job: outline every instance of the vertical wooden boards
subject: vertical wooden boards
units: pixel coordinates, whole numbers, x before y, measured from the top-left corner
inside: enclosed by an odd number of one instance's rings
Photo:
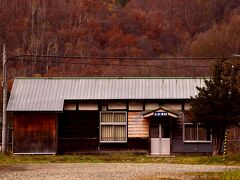
[[[14,144],[13,149],[14,153],[31,154],[55,154],[56,152],[56,128],[57,114],[34,113],[27,113],[25,114],[16,114],[15,118],[14,119]]]

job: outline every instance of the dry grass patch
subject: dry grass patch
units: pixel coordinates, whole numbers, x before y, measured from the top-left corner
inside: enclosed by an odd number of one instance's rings
[[[152,157],[148,155],[142,154],[120,153],[116,153],[108,154],[80,155],[74,154],[76,155],[15,155],[11,154],[7,155],[0,155],[0,165],[4,165],[24,163],[107,163],[105,162],[114,163],[160,163],[183,164],[198,164],[219,165],[240,165],[240,154],[235,154],[229,155],[224,162],[221,156],[187,156],[165,157]]]

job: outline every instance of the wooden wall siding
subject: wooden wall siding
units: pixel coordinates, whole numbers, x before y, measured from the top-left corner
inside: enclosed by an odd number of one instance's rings
[[[98,147],[99,141],[99,112],[97,111],[65,111],[59,115],[58,126],[58,153],[73,152],[92,151],[96,151]]]
[[[142,111],[143,109],[143,103],[141,102],[131,102],[130,100],[129,105],[129,110],[132,111]]]
[[[96,110],[94,111],[98,110],[98,104],[93,102],[80,102],[79,105],[78,109],[81,110]]]
[[[212,151],[212,144],[210,143],[184,143],[182,139],[183,138],[178,139],[174,138],[176,139],[172,139],[172,153],[211,153]]]
[[[127,108],[126,103],[124,102],[109,102],[108,105],[108,109],[111,110],[126,110]]]
[[[172,138],[176,138],[183,139],[183,119],[184,117],[182,112],[181,111],[178,115],[178,118],[177,119],[173,119],[172,126]]]
[[[159,103],[157,103],[151,102],[153,103],[149,102],[146,102],[145,105],[145,110],[155,110],[159,108],[160,108],[160,107]]]
[[[171,110],[174,111],[178,111],[182,110],[182,105],[179,103],[165,103],[161,105],[164,107],[165,107],[171,111]]]
[[[101,143],[99,149],[99,150],[104,152],[105,151],[125,151],[140,152],[144,151],[146,154],[150,148],[149,139],[147,138],[128,138],[128,139],[127,143]]]
[[[57,114],[47,114],[36,113],[32,114],[16,114],[14,120],[14,141],[13,152],[16,153],[28,153],[51,154],[56,153],[56,128]]]
[[[144,138],[149,137],[149,121],[145,118],[143,116],[142,112],[128,112],[128,137],[131,138]]]

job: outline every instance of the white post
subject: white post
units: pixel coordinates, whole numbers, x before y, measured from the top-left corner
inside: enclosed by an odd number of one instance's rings
[[[7,45],[3,44],[3,84],[2,82],[3,90],[3,113],[2,130],[2,152],[4,155],[7,151],[7,121],[6,114],[7,116],[6,112],[7,98],[7,76],[6,78],[7,72],[6,73],[7,69],[6,64],[7,59],[6,52],[6,46]]]

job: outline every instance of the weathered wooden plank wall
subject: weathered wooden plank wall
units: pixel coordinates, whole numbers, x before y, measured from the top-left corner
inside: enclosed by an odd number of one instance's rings
[[[175,139],[179,139],[183,140],[183,123],[184,125],[183,118],[183,113],[178,113],[178,117],[177,119],[173,119],[172,126],[172,138]]]
[[[74,152],[89,151],[96,151],[98,147],[99,141],[99,112],[97,111],[65,111],[59,116],[58,125],[58,153]]]
[[[14,122],[14,145],[13,149],[14,153],[29,153],[36,154],[34,153],[45,154],[52,154],[56,153],[56,128],[57,114],[50,114],[38,113],[34,112],[36,113],[17,114],[15,115]]]
[[[128,112],[128,137],[131,138],[142,138],[149,137],[149,123],[147,119],[143,117],[143,113],[141,112]]]

